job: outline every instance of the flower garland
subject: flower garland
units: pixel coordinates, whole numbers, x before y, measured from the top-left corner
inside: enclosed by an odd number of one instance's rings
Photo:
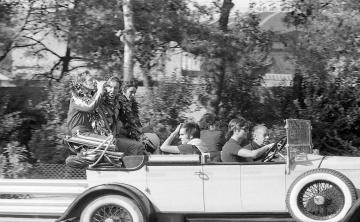
[[[112,98],[109,95],[105,94],[103,102],[96,110],[92,119],[93,123],[94,131],[99,134],[108,136],[108,135],[112,134],[116,137],[122,135],[139,141],[141,134],[141,125],[140,120],[138,114],[138,106],[136,101],[129,101],[123,94],[119,94]],[[121,132],[119,128],[123,128],[126,132]]]
[[[141,125],[139,115],[138,104],[134,99],[130,100],[128,100],[123,94],[121,97],[121,101],[122,107],[121,111],[119,114],[119,119],[124,123],[124,127],[128,132],[128,137],[139,141],[141,137]]]

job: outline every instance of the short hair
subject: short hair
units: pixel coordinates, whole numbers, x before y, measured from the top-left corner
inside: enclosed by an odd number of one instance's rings
[[[201,129],[208,129],[210,126],[215,125],[216,120],[216,116],[215,115],[210,113],[207,113],[202,116],[202,117],[199,121],[199,125]]]
[[[239,117],[231,120],[230,121],[228,125],[228,131],[226,135],[226,139],[230,139],[230,138],[233,134],[235,130],[240,130],[242,128],[249,129],[250,125],[250,122],[246,120],[246,119],[242,117]]]
[[[254,126],[252,130],[252,132],[253,134],[259,130],[262,129],[269,129],[263,124],[258,124]]]
[[[131,87],[135,87],[136,89],[138,88],[138,84],[136,80],[134,79],[133,79],[129,81],[124,81],[123,84],[122,88],[123,90],[124,91]]]
[[[110,77],[107,81],[107,83],[111,82],[115,82],[119,84],[121,87],[122,83],[121,81],[117,76],[114,76]]]
[[[200,138],[200,129],[199,125],[193,122],[190,122],[186,123],[181,127],[185,129],[185,133],[190,137],[195,138]]]

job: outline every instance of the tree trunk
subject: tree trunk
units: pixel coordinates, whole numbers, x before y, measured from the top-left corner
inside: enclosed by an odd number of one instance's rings
[[[230,12],[232,8],[235,5],[232,2],[232,0],[223,0],[223,6],[222,4],[221,12],[219,20],[219,27],[223,32],[227,32],[228,30],[228,24]]]
[[[144,86],[146,90],[149,90],[151,86],[150,81],[150,68],[144,68],[142,69],[143,81],[143,86]]]
[[[215,79],[215,92],[214,90],[215,95],[215,97],[214,95],[215,100],[211,102],[215,115],[218,115],[220,110],[220,106],[222,99],[223,86],[226,72],[226,64],[227,64],[225,56],[227,56],[222,53],[221,54],[221,60],[218,74],[216,74]],[[224,32],[228,32],[228,24],[230,12],[232,8],[234,5],[231,0],[224,0],[223,3],[219,20],[219,29]]]
[[[59,82],[67,73],[68,75],[70,63],[72,59],[71,54],[71,48],[69,47],[70,43],[70,37],[68,40],[68,45],[66,49],[66,52],[64,57],[62,57],[62,68],[60,76],[58,80]]]
[[[122,0],[123,3],[122,8],[123,6],[124,23],[124,31],[123,35],[124,49],[124,62],[123,71],[124,81],[130,81],[133,79],[134,59],[133,61],[134,53],[134,43],[135,33],[133,21],[132,0]]]

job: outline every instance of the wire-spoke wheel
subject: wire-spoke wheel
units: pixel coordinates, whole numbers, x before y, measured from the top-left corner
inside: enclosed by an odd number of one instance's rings
[[[81,215],[81,222],[143,222],[143,218],[140,210],[131,199],[122,196],[116,195],[106,195],[98,198],[94,200],[87,205],[83,211]]]
[[[356,192],[354,186],[348,178],[336,171],[328,169],[316,169],[305,173],[295,180],[289,189],[286,201],[289,211],[293,217],[301,221],[307,221],[311,222],[318,221],[324,221],[328,222],[339,221],[343,218],[351,207],[356,198]]]
[[[335,184],[331,182],[323,180],[319,180],[310,183],[301,190],[298,196],[298,205],[301,211],[306,215],[311,218],[316,220],[320,220],[329,219],[334,217],[343,209],[345,201],[344,199],[344,195],[339,187]]]
[[[91,222],[133,222],[132,218],[129,212],[121,206],[109,204],[101,207],[97,210],[94,213],[91,217]]]

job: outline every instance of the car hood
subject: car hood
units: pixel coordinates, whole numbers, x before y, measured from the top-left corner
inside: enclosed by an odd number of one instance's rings
[[[353,170],[360,169],[360,157],[352,157],[332,156],[325,156],[320,166],[322,168],[326,168],[342,170]]]

